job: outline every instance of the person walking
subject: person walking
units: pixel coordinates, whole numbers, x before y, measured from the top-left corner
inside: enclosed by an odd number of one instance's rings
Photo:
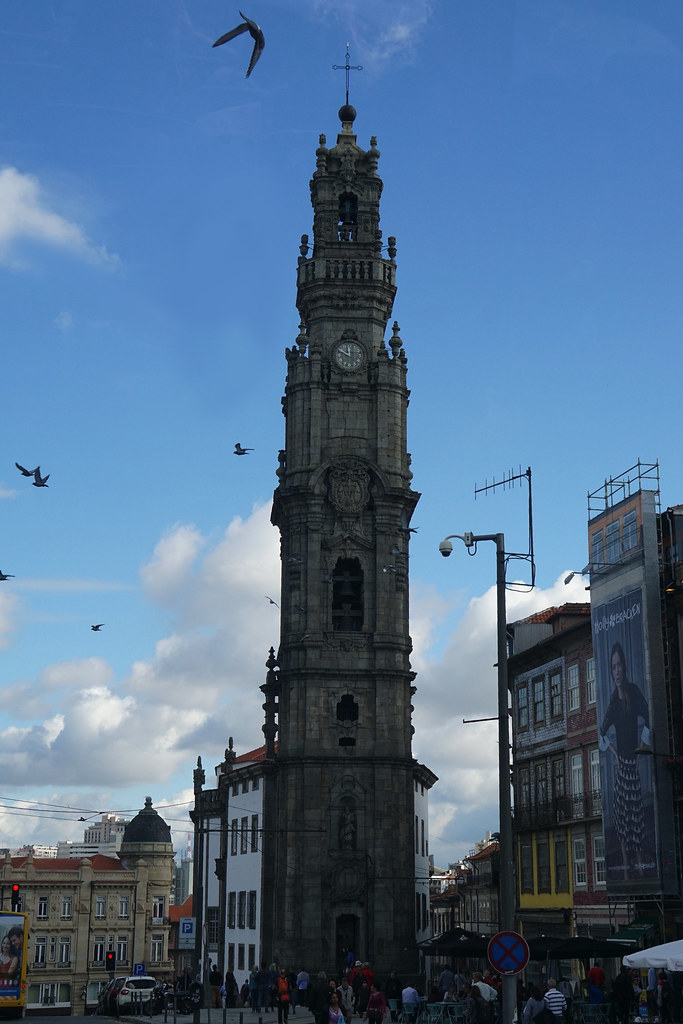
[[[287,1024],[290,1005],[290,997],[289,982],[286,970],[284,967],[280,969],[276,982],[276,997],[278,1013],[278,1024]]]
[[[556,988],[556,979],[550,976],[547,983],[548,987],[544,997],[544,1001],[554,1016],[557,1024],[562,1024],[567,1007],[566,1000],[563,994]]]

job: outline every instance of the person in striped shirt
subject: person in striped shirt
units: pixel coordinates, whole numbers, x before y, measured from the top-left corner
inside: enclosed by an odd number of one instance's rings
[[[562,1023],[567,1007],[565,996],[556,988],[556,979],[550,977],[548,980],[548,987],[544,997],[544,1001],[546,1005],[552,1012],[558,1024]]]

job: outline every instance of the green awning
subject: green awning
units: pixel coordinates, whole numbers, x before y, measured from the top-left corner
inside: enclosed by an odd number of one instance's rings
[[[613,935],[609,937],[608,941],[614,940],[625,941],[637,941],[644,936],[658,927],[657,921],[649,920],[635,920],[627,925],[622,927]]]

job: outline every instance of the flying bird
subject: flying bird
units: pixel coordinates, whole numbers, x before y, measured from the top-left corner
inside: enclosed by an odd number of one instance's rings
[[[235,445],[234,455],[235,454],[240,456],[245,455],[249,452],[255,450],[252,448],[243,448],[238,441]]]
[[[0,581],[4,581],[10,578],[15,578],[13,574],[4,574],[0,569]]]
[[[17,462],[15,462],[15,465],[20,471],[24,477],[29,477],[34,476],[36,470],[28,470],[22,466]]]
[[[254,46],[246,76],[249,77],[265,46],[265,41],[263,33],[260,27],[255,22],[248,18],[240,11],[240,16],[244,19],[243,23],[220,37],[213,45],[214,48],[229,41],[241,34],[248,31],[254,40]]]
[[[101,624],[91,625],[91,630],[94,631],[100,631],[100,629],[106,624],[102,623]]]
[[[270,604],[275,606],[275,607],[279,608],[279,605],[272,598],[265,594],[266,600],[268,600]]]
[[[50,474],[48,474],[44,477],[40,477],[40,467],[37,467],[34,471],[34,477],[33,486],[40,487],[48,487],[47,481],[49,478]]]

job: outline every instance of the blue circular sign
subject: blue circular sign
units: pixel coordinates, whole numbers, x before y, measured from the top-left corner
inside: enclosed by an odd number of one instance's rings
[[[490,941],[487,949],[489,961],[496,971],[504,975],[513,975],[522,971],[526,966],[529,960],[530,954],[529,946],[523,936],[513,931],[498,932]]]

